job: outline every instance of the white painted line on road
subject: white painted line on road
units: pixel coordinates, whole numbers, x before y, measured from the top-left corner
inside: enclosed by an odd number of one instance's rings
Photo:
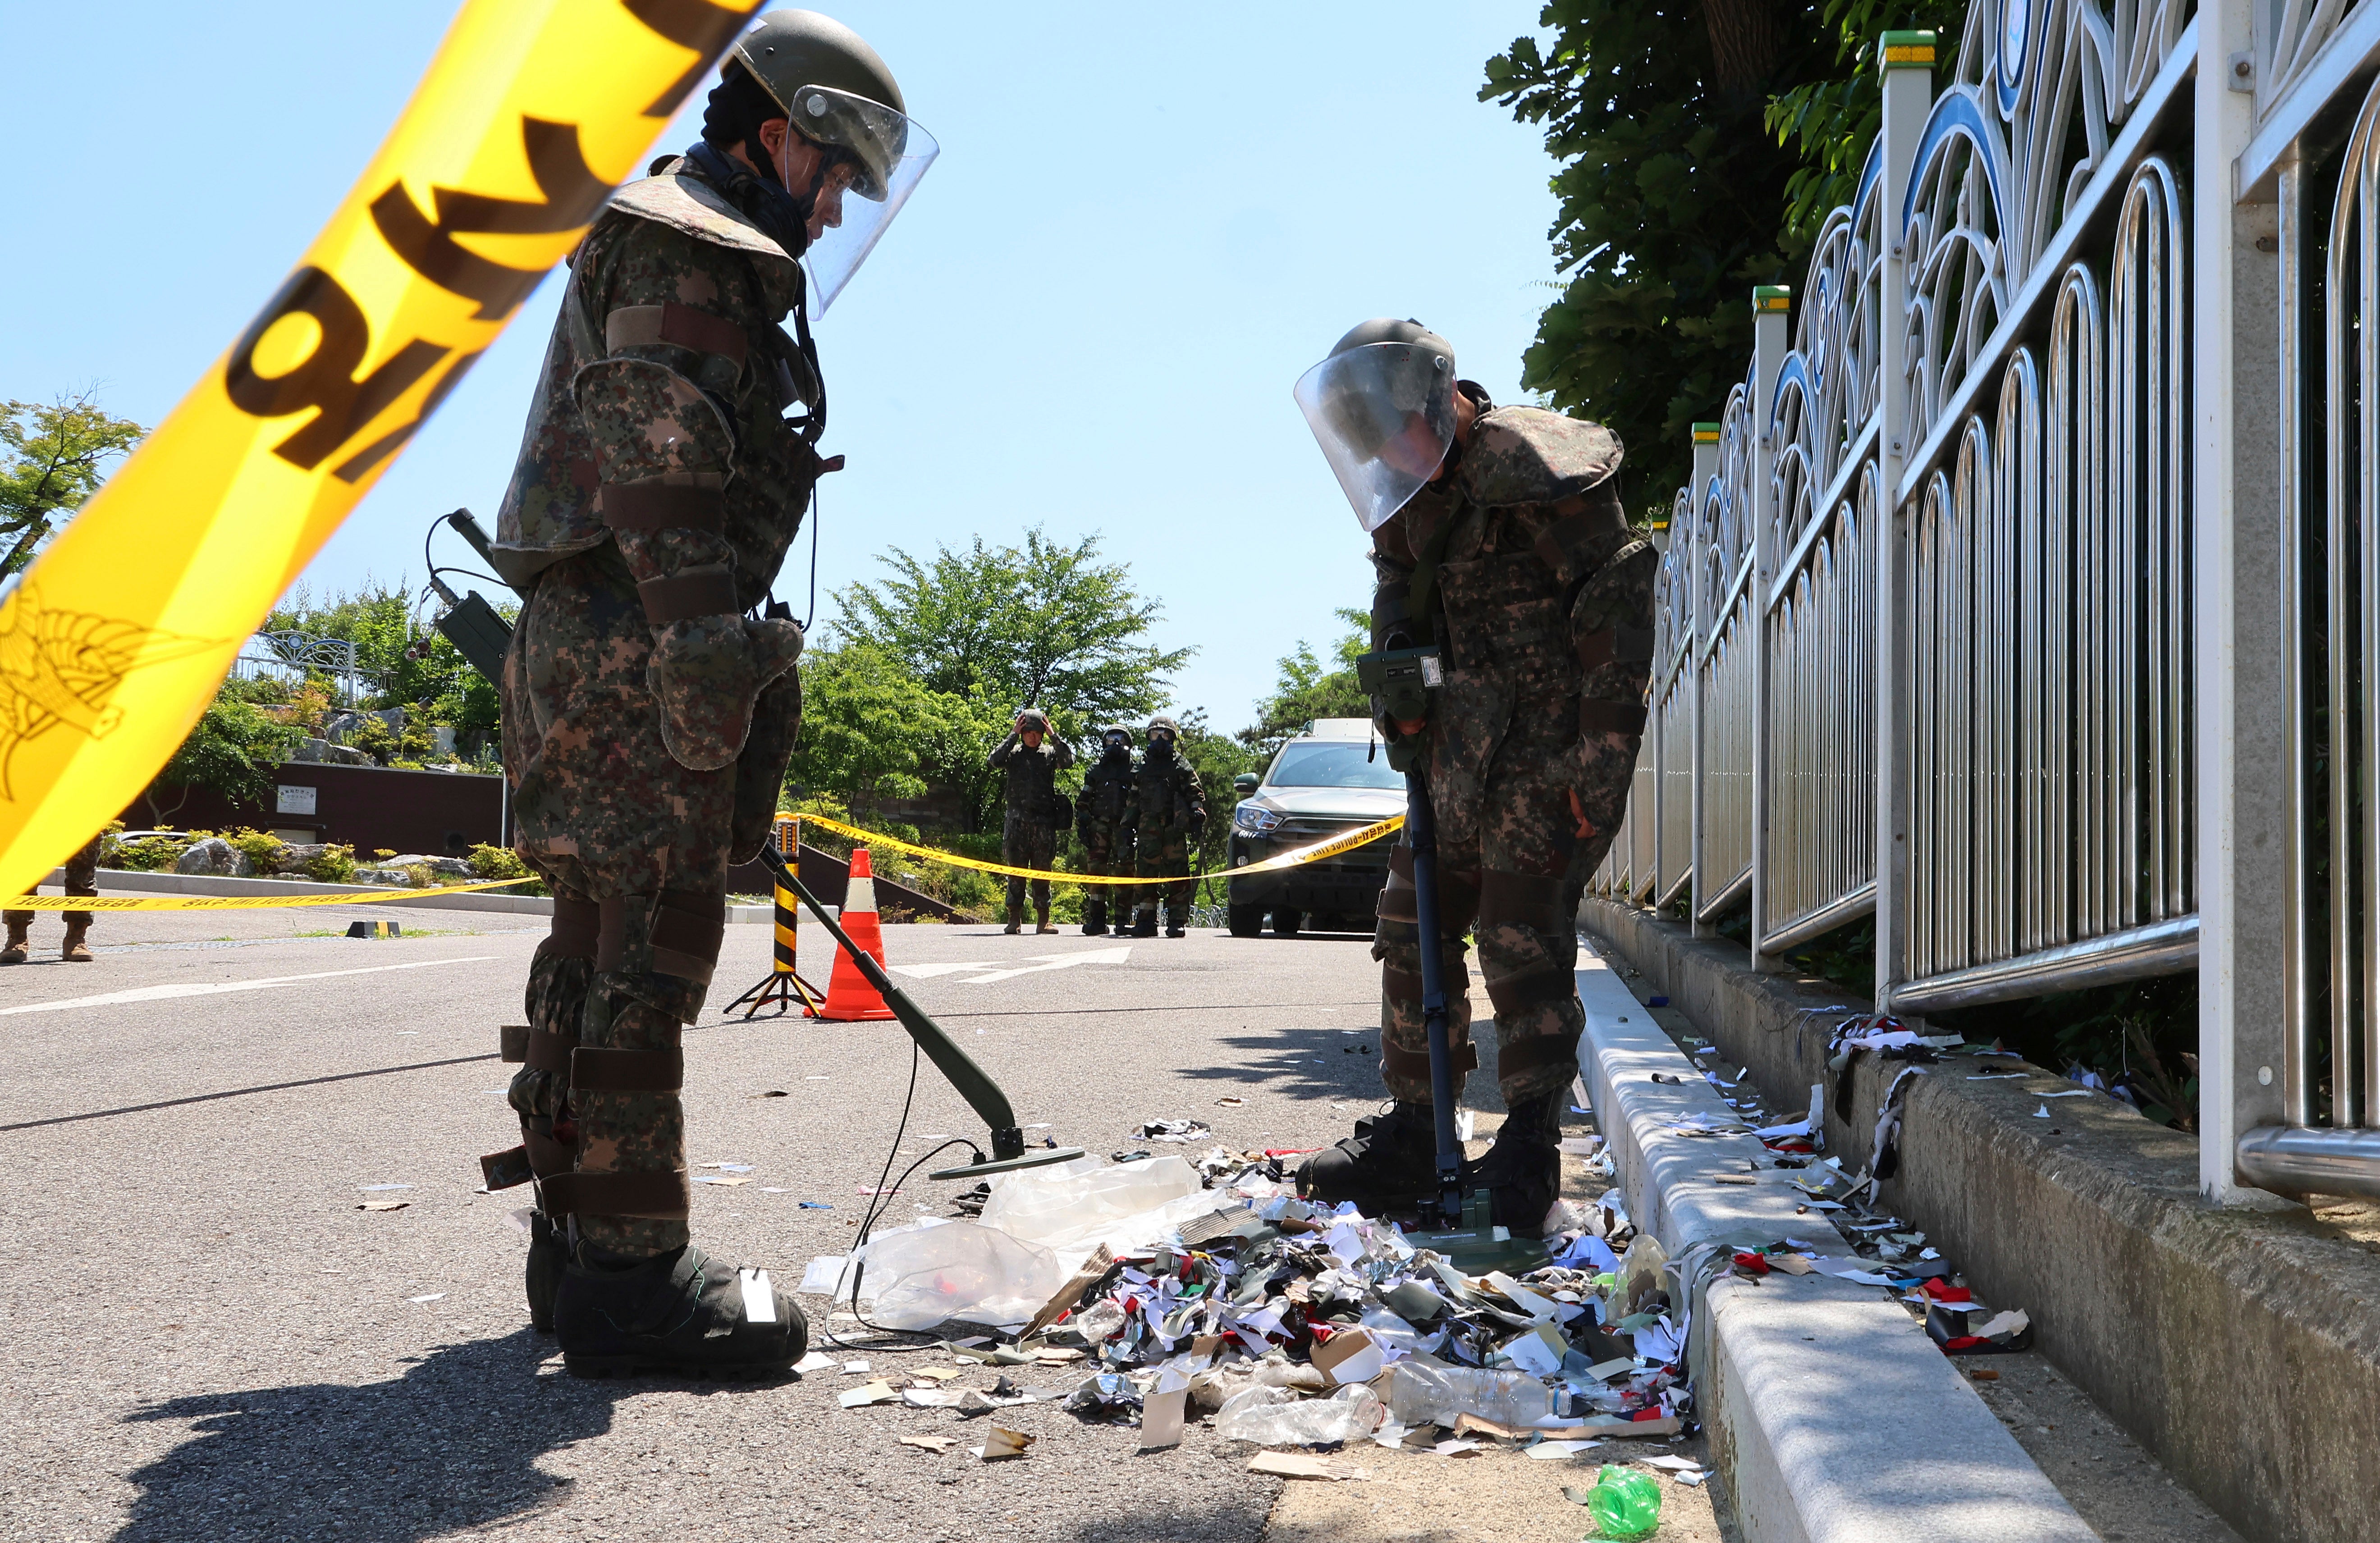
[[[939,963],[890,966],[892,972],[915,978],[929,979],[947,975],[996,967],[996,961]]]
[[[142,1002],[263,989],[318,979],[464,963],[492,961],[497,956],[472,956],[416,961],[402,964],[221,983],[184,983],[152,986],[90,996],[28,1004],[0,1009],[0,1015],[124,1003]]]
[[[1063,969],[1085,964],[1120,964],[1125,962],[1130,952],[1130,945],[1113,948],[1084,951],[1056,955],[1026,956],[1043,962],[968,978],[964,984],[983,984],[1003,980],[1026,974]]]

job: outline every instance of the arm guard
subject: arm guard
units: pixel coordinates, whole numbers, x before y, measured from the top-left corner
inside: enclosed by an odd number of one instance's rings
[[[602,346],[574,381],[574,394],[597,461],[597,508],[635,577],[654,642],[646,676],[657,700],[664,741],[674,758],[692,770],[715,770],[734,762],[747,740],[759,693],[793,666],[803,643],[799,626],[789,620],[747,621],[725,525],[725,492],[736,466],[733,395],[746,378],[747,333],[732,317],[759,313],[749,273],[741,259],[658,225],[640,225],[603,264],[601,296],[572,287],[573,326],[591,334],[599,319]],[[705,296],[702,307],[686,303],[686,296]]]

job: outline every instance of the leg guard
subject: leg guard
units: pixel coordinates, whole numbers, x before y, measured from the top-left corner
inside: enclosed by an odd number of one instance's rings
[[[599,908],[592,901],[558,895],[552,928],[532,960],[525,1000],[528,1025],[507,1026],[502,1032],[503,1059],[523,1066],[514,1076],[507,1096],[521,1122],[522,1145],[480,1159],[490,1191],[569,1173],[574,1160],[567,1101],[570,1059],[584,1015],[596,953]],[[532,1213],[525,1286],[534,1330],[551,1332],[552,1297],[565,1263],[565,1249],[559,1223],[541,1203]]]
[[[575,1217],[580,1241],[619,1256],[642,1258],[686,1246],[689,1195],[684,1160],[682,1027],[698,1015],[723,934],[724,895],[708,893],[665,892],[603,901],[595,978],[571,1066],[570,1104],[578,1136],[576,1170],[542,1185],[548,1210]]]
[[[1421,949],[1409,848],[1401,845],[1392,852],[1390,877],[1381,894],[1373,955],[1382,963],[1382,1077],[1389,1093],[1401,1102],[1427,1103],[1433,1096],[1422,1000]],[[1471,1018],[1467,951],[1463,937],[1478,900],[1475,876],[1439,869],[1440,968],[1447,999],[1449,1043],[1453,1054],[1454,1087],[1459,1098],[1466,1075],[1477,1066],[1477,1052],[1470,1039]]]
[[[1575,987],[1576,936],[1560,909],[1562,878],[1491,869],[1482,875],[1476,934],[1487,989],[1497,1014],[1500,1088],[1508,1106],[1514,1107],[1565,1089],[1577,1073],[1576,1045],[1585,1019]]]

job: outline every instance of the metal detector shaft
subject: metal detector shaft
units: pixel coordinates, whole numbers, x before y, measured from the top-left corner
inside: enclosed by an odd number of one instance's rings
[[[1003,1090],[921,1009],[917,1006],[871,956],[855,944],[838,922],[801,882],[792,867],[770,845],[764,844],[760,856],[783,885],[808,905],[875,990],[927,1056],[991,1130],[994,1162],[1025,1158],[1024,1137]],[[1066,1154],[1054,1150],[1037,1160],[1060,1160]]]
[[[1422,999],[1433,1097],[1439,1225],[1453,1227],[1463,1216],[1462,1176],[1463,1148],[1457,1134],[1455,1086],[1442,965],[1433,808],[1421,772],[1408,772],[1408,810],[1405,833],[1412,858],[1423,989]]]

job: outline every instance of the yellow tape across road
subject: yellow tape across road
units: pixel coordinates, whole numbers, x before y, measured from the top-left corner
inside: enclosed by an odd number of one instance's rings
[[[872,846],[888,846],[932,862],[1006,876],[1055,881],[1098,887],[1175,883],[1189,876],[1110,876],[1025,869],[960,857],[812,814],[798,815],[801,823],[818,825]],[[1339,856],[1401,830],[1405,817],[1398,815],[1360,829],[1255,863],[1205,876],[1227,878],[1281,870]]]
[[[14,910],[70,911],[222,910],[301,907],[413,901],[431,896],[482,891],[537,881],[529,878],[419,889],[391,889],[385,892],[325,894],[234,896],[166,895],[130,897],[24,895],[0,903],[0,908]]]
[[[138,796],[197,722],[235,655],[279,597],[509,321],[544,273],[572,249],[615,185],[638,167],[660,130],[757,8],[760,0],[468,0],[391,134],[302,258],[237,340],[0,601],[0,895],[29,887]],[[270,95],[273,81],[208,82]],[[326,57],[318,68],[335,75],[352,61]]]

